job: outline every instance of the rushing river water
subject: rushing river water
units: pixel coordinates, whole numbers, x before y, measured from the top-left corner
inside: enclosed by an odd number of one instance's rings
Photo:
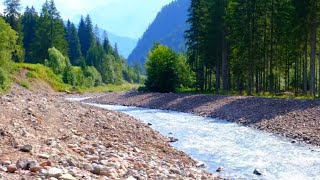
[[[222,120],[201,117],[190,114],[171,111],[155,110],[142,108],[110,105],[88,104],[106,109],[125,113],[139,119],[145,123],[151,123],[153,129],[158,131],[165,136],[172,136],[179,139],[179,141],[171,145],[183,151],[198,160],[206,163],[209,171],[214,172],[220,165],[226,169],[220,173],[224,177],[230,177],[233,179],[280,179],[297,180],[320,179],[320,149],[312,146],[295,144],[290,143],[287,139],[282,138],[269,133],[262,132],[251,128],[241,126]],[[258,169],[263,172],[264,176],[258,176],[253,174],[254,169]],[[68,99],[72,101],[78,99]]]

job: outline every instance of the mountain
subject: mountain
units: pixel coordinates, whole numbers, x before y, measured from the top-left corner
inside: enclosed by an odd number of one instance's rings
[[[108,38],[113,47],[115,43],[117,43],[120,55],[121,55],[125,58],[129,58],[128,57],[136,45],[138,41],[139,40],[127,37],[119,36],[109,32],[107,32],[108,36]]]
[[[158,14],[155,19],[145,32],[140,40],[139,40],[137,45],[132,52],[128,58],[128,61],[130,65],[137,64],[144,64],[146,58],[149,51],[153,46],[154,43],[157,42],[168,46],[176,51],[180,52],[185,51],[185,42],[184,33],[186,29],[187,31],[188,26],[186,22],[188,15],[188,9],[190,5],[191,0],[176,0],[162,8],[162,9]]]

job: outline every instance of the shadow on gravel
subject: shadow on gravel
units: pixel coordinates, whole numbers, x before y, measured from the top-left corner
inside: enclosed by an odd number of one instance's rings
[[[142,93],[135,92],[131,93],[127,93],[121,96],[122,101],[132,101],[130,105],[142,105],[145,107],[160,109],[167,109],[179,111],[199,114],[212,117],[217,117],[221,119],[226,119],[233,122],[239,122],[245,125],[255,124],[263,120],[270,120],[278,116],[284,115],[290,112],[297,111],[301,111],[316,107],[320,107],[320,101],[316,100],[304,100],[282,99],[275,99],[255,97],[243,97],[221,96],[177,94],[169,93],[164,94],[158,93]]]
[[[228,121],[239,122],[245,125],[255,124],[263,120],[269,120],[273,119],[278,116],[282,116],[294,111],[302,111],[316,107],[320,107],[320,102],[316,100],[296,100],[276,99],[272,99],[253,97],[246,97],[248,98],[238,99],[223,106],[211,112],[210,112],[209,116],[213,117],[217,117],[230,120]],[[297,117],[303,115],[305,119],[308,115],[304,114],[297,114]]]
[[[215,103],[215,102],[224,98],[223,96],[219,96],[197,95],[185,94],[163,93],[152,93],[148,94],[144,93],[140,93],[134,92],[136,93],[128,93],[124,94],[121,98],[122,101],[129,100],[136,100],[139,102],[131,102],[131,104],[133,104],[137,103],[138,105],[141,104],[144,106],[151,108],[160,109],[167,109],[186,112],[194,112],[196,108],[204,106],[209,103]]]

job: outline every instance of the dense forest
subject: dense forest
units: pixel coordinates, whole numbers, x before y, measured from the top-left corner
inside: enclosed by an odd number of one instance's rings
[[[89,15],[82,17],[77,28],[71,21],[64,23],[55,5],[54,0],[45,1],[39,14],[33,7],[27,7],[22,14],[20,0],[4,0],[5,9],[3,13],[0,17],[1,27],[0,32],[1,36],[0,41],[0,74],[4,74],[6,70],[9,71],[9,67],[2,64],[8,64],[10,59],[16,62],[23,62],[35,64],[43,64],[52,69],[56,74],[60,75],[65,83],[76,86],[84,86],[88,87],[106,84],[120,84],[126,81],[134,83],[140,82],[141,79],[138,67],[130,67],[126,62],[124,58],[119,55],[117,44],[111,45],[106,34],[103,35],[104,39],[100,39],[101,35],[95,29]]]
[[[131,64],[137,64],[144,65],[148,53],[152,48],[155,42],[158,42],[162,44],[166,45],[176,51],[181,52],[186,50],[185,45],[184,31],[189,28],[186,23],[188,13],[188,9],[190,5],[190,0],[177,0],[167,5],[160,11],[155,19],[145,32],[139,41],[137,45],[128,58],[128,62]]]
[[[252,0],[248,1],[240,0],[193,0],[189,9],[189,17],[188,21],[190,28],[186,32],[188,51],[188,60],[196,74],[196,87],[200,90],[215,90],[217,93],[222,91],[226,92],[234,90],[247,92],[249,94],[259,94],[268,92],[274,94],[286,92],[315,96],[320,93],[320,58],[319,37],[320,1],[316,0],[307,0],[303,1],[297,0]]]

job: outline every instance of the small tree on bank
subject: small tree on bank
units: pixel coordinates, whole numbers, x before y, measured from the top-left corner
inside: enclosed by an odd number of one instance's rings
[[[166,92],[175,92],[178,88],[182,86],[189,85],[192,83],[192,76],[193,74],[190,69],[182,55],[179,55],[172,50],[166,46],[161,45],[157,43],[149,54],[147,59],[146,64],[147,79],[145,84],[147,89],[151,91]]]

